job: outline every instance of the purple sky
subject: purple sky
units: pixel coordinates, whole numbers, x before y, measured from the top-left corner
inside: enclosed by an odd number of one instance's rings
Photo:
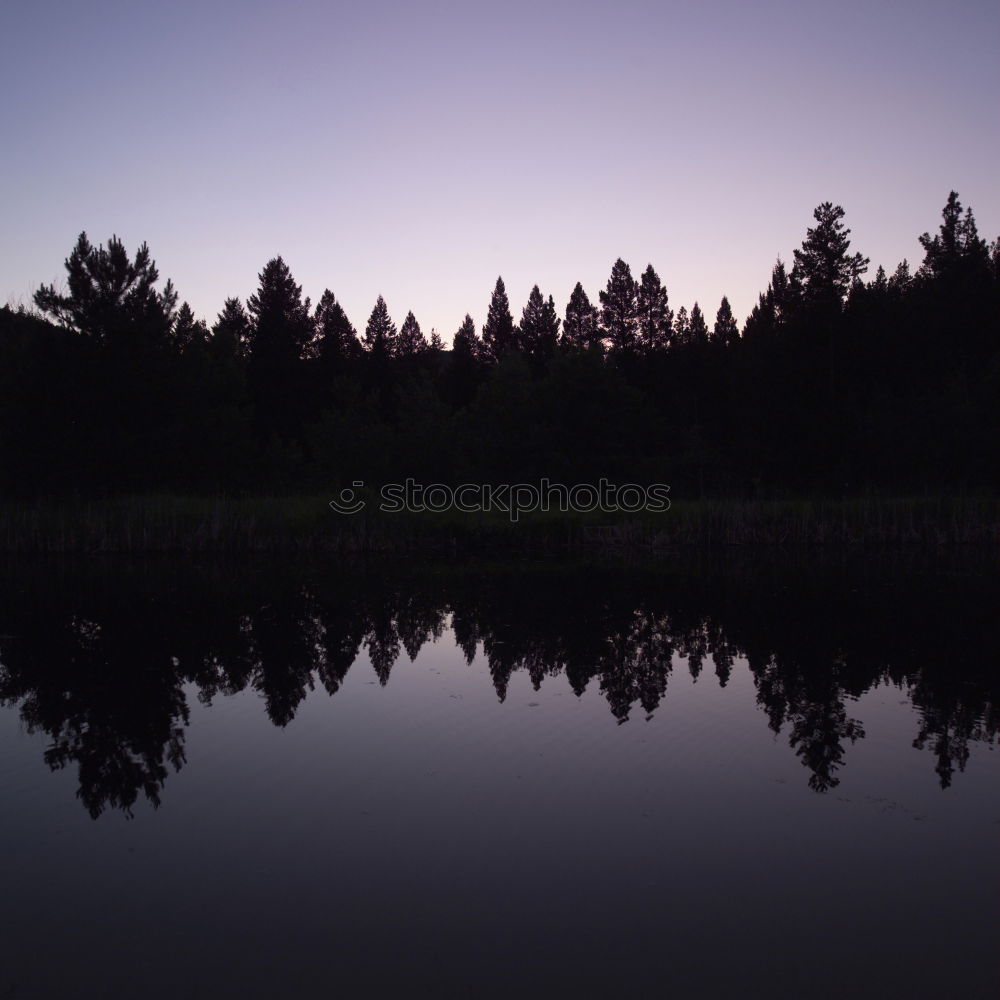
[[[1000,234],[1000,5],[995,2],[765,3],[409,2],[299,3],[5,0],[0,13],[3,241],[0,247],[0,301],[27,302],[39,283],[62,279],[64,259],[81,229],[96,243],[116,232],[130,249],[146,239],[160,268],[200,315],[212,321],[227,295],[249,296],[265,260],[280,253],[313,301],[329,285],[360,331],[379,293],[398,323],[413,308],[426,333],[435,326],[448,341],[467,310],[482,324],[497,274],[503,274],[516,318],[533,283],[554,295],[560,315],[577,279],[595,302],[618,255],[638,273],[651,261],[667,285],[673,309],[699,301],[711,319],[724,293],[742,319],[766,284],[775,257],[790,259],[820,201],[843,204],[856,247],[889,270],[904,256],[919,263],[918,233],[934,229],[951,187],[975,210],[982,236]]]

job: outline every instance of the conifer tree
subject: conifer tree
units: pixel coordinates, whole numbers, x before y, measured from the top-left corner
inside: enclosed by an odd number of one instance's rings
[[[603,346],[598,311],[591,303],[581,283],[577,282],[567,305],[562,329],[561,346],[567,349],[578,351],[592,349],[598,349]]]
[[[470,315],[466,314],[461,326],[454,336],[452,348],[454,354],[474,359],[479,358],[481,345],[478,338],[474,322]]]
[[[681,306],[678,311],[673,326],[672,344],[679,346],[683,346],[689,342],[690,328],[688,311],[685,306]]]
[[[839,311],[852,281],[866,271],[869,261],[859,253],[849,254],[850,230],[841,222],[845,214],[842,207],[826,202],[814,209],[815,226],[808,229],[801,248],[794,251],[793,274],[802,287],[804,300],[807,305],[825,310]]]
[[[629,267],[620,257],[614,264],[605,290],[600,292],[601,310],[601,325],[612,351],[624,354],[630,353],[635,350],[638,323],[637,288]]]
[[[303,301],[301,286],[296,284],[286,263],[279,256],[269,260],[259,276],[259,288],[248,300],[248,311],[251,317],[250,346],[251,358],[257,358],[264,367],[276,363],[280,364],[297,361],[304,357],[313,339],[314,329],[309,316],[310,304],[308,297]]]
[[[551,359],[554,355],[558,345],[561,322],[557,313],[553,297],[551,294],[544,302],[541,320],[541,331],[539,339],[539,349],[538,356],[543,360]]]
[[[517,334],[510,311],[509,302],[502,278],[498,277],[490,304],[486,323],[483,328],[482,334],[483,354],[485,359],[492,362],[497,362],[503,357],[518,347]]]
[[[724,347],[731,347],[739,342],[739,333],[738,326],[734,317],[727,297],[723,296],[717,314],[713,331],[713,338],[714,342]]]
[[[933,238],[926,232],[918,239],[925,252],[925,258],[918,271],[918,278],[925,281],[936,279],[950,279],[977,272],[981,274],[988,268],[990,256],[986,241],[979,238],[976,224],[971,209],[966,209],[964,213],[957,192],[951,191],[942,213],[942,223],[937,234]]]
[[[651,353],[665,349],[668,345],[672,334],[673,312],[669,309],[667,290],[661,283],[659,276],[650,264],[642,274],[637,292],[637,311],[639,344],[646,353]]]
[[[240,358],[245,357],[248,351],[250,335],[250,320],[239,298],[230,296],[226,301],[212,328],[213,341],[221,347],[225,344],[223,353]]]
[[[437,352],[443,351],[445,347],[443,340],[435,328],[432,328],[429,343],[429,350]]]
[[[131,261],[121,240],[113,235],[106,245],[92,246],[85,232],[81,232],[74,249],[64,263],[67,274],[68,294],[58,293],[53,285],[42,285],[34,295],[35,306],[62,325],[101,345],[120,343],[124,346],[138,346],[139,342],[154,348],[168,345],[178,295],[169,279],[161,293],[155,288],[159,275],[147,245],[143,242]]]
[[[427,350],[429,346],[412,311],[410,311],[405,318],[399,333],[397,348],[398,357],[406,357],[415,356]]]
[[[776,311],[773,291],[769,288],[767,292],[760,294],[744,325],[743,336],[744,340],[753,343],[757,343],[770,337],[775,331],[777,327]]]
[[[314,331],[308,298],[302,299],[301,286],[296,284],[286,263],[280,256],[269,260],[260,274],[258,291],[247,300],[251,322],[247,377],[255,412],[258,432],[267,440],[273,435],[286,440],[295,439],[301,434],[305,412],[303,361],[312,348]]]
[[[689,325],[689,332],[688,339],[690,344],[695,345],[702,345],[708,343],[708,328],[702,312],[696,301],[691,310]]]
[[[772,270],[771,280],[765,295],[768,300],[766,309],[775,325],[788,323],[794,316],[801,303],[801,284],[797,275],[789,275],[783,262],[779,256]]]
[[[176,350],[182,353],[194,347],[206,345],[208,338],[208,330],[204,321],[196,320],[189,304],[185,300],[178,311],[173,323],[170,334],[170,338]]]
[[[905,258],[897,267],[888,282],[888,289],[890,293],[898,297],[903,295],[910,288],[912,279],[908,262]]]
[[[380,294],[368,320],[364,337],[364,347],[373,358],[384,360],[396,356],[398,344],[398,332],[390,317],[384,298]]]
[[[551,297],[546,301],[543,297],[537,285],[532,288],[527,304],[522,311],[522,318],[518,328],[518,338],[522,349],[528,357],[543,363],[553,356],[558,340],[558,333],[560,322],[556,314],[554,303]]]
[[[315,352],[320,361],[327,367],[336,368],[360,354],[361,348],[357,333],[342,307],[329,289],[325,289],[320,298],[313,316]]]

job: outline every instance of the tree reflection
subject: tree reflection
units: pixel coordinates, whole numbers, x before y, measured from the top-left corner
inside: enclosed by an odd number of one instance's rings
[[[560,674],[578,697],[594,686],[620,725],[639,712],[650,719],[664,702],[675,666],[704,684],[706,666],[725,689],[740,661],[746,665],[768,726],[785,740],[806,768],[809,787],[821,793],[837,786],[850,746],[865,735],[849,703],[877,684],[892,683],[906,691],[920,715],[914,746],[932,752],[942,788],[967,764],[970,743],[997,739],[996,680],[985,666],[997,638],[992,630],[967,627],[990,599],[981,585],[931,596],[938,615],[927,614],[927,595],[887,586],[862,592],[839,581],[762,586],[760,573],[719,577],[587,565],[567,567],[470,567],[432,574],[358,567],[237,573],[142,568],[98,573],[97,578],[20,575],[4,584],[0,648],[0,703],[17,708],[28,730],[49,736],[45,759],[51,768],[77,767],[80,799],[94,818],[108,808],[130,812],[141,795],[156,807],[169,772],[183,766],[189,695],[206,702],[247,690],[257,692],[275,726],[288,726],[311,691],[339,692],[351,667],[365,657],[383,687],[403,653],[412,662],[449,628],[467,663],[484,663],[500,702],[506,698],[513,675],[522,671],[535,689]]]

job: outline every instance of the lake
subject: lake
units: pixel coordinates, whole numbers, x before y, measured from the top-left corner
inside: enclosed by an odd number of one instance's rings
[[[98,558],[9,560],[0,571],[0,997],[735,997],[995,997],[1000,986],[1000,791],[997,571],[988,558],[767,558],[750,555],[659,560],[221,562]]]

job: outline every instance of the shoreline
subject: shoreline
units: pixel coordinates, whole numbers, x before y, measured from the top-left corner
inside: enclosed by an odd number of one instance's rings
[[[336,514],[328,508],[326,494],[249,497],[208,497],[156,494],[70,501],[66,499],[0,503],[0,551],[9,553],[196,552],[378,553],[507,551],[548,552],[601,550],[663,552],[678,548],[920,548],[934,550],[972,546],[994,549],[1000,547],[1000,500],[984,497],[811,498],[764,501],[730,500],[675,500],[668,511],[654,514],[619,515],[548,512],[523,513],[515,524],[502,514],[465,514],[454,512]]]

